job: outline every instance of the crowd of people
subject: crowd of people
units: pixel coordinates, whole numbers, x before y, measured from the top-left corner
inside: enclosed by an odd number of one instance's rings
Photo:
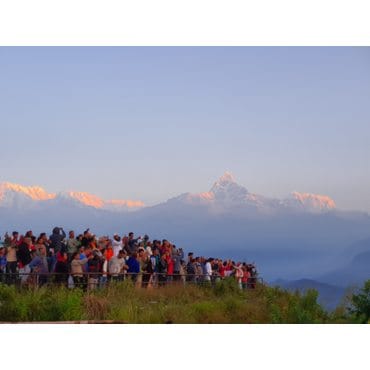
[[[15,231],[11,234],[6,233],[0,250],[0,282],[8,284],[35,285],[40,286],[50,283],[65,285],[71,288],[78,287],[85,289],[95,289],[113,281],[122,281],[126,279],[132,279],[136,285],[144,287],[162,286],[169,283],[215,283],[220,280],[232,276],[238,283],[240,289],[256,288],[257,272],[254,265],[243,262],[196,256],[190,252],[186,257],[183,249],[166,240],[150,240],[148,235],[137,237],[132,232],[121,237],[116,233],[111,239],[107,236],[97,237],[88,229],[78,236],[74,231],[69,231],[68,237],[62,227],[55,227],[49,237],[45,232],[36,237],[31,230],[22,235]]]

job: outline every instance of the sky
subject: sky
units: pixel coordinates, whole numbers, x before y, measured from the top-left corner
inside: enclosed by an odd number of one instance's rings
[[[226,171],[232,172],[239,183],[254,193],[283,198],[296,191],[329,195],[336,201],[338,208],[370,211],[370,48],[342,47],[234,47],[19,47],[0,47],[0,121],[1,137],[0,180],[29,185],[39,185],[51,192],[70,190],[90,192],[106,199],[134,199],[153,204],[183,193],[208,191],[216,180]]]

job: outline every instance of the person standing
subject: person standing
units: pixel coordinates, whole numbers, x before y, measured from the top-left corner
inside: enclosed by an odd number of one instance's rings
[[[133,282],[136,283],[138,275],[140,272],[140,264],[138,260],[138,256],[137,253],[134,252],[129,258],[127,261],[128,271],[127,270],[128,273],[131,277]]]
[[[179,282],[181,279],[180,271],[181,269],[181,262],[184,258],[184,253],[181,247],[178,249],[174,248],[172,258],[174,262],[174,281]]]
[[[56,272],[55,282],[67,286],[68,284],[68,275],[69,271],[68,266],[68,260],[67,253],[62,249],[57,252],[56,257],[55,274]]]
[[[6,246],[6,254],[7,262],[6,266],[7,280],[9,284],[15,283],[15,282],[17,278],[16,273],[17,275],[17,264],[18,266],[17,257],[17,251],[19,242],[18,239],[19,235],[16,231],[12,233],[12,237],[7,241]]]
[[[32,260],[31,253],[32,240],[28,237],[25,237],[19,247],[17,253],[17,257],[19,265],[19,273],[21,277],[21,284],[22,284],[26,283],[29,277],[30,271],[31,271],[29,265]]]
[[[71,267],[71,274],[73,279],[74,287],[77,288],[83,289],[85,285],[84,282],[84,276],[83,265],[84,265],[88,262],[88,258],[86,258],[80,259],[80,255],[79,252],[75,252],[72,256]]]
[[[114,234],[112,243],[113,253],[114,256],[117,257],[120,250],[121,251],[123,249],[123,245],[121,239],[118,234]]]
[[[211,266],[212,259],[208,259],[205,264],[205,281],[210,282],[211,282],[212,272],[212,264]]]
[[[1,283],[5,282],[4,275],[5,274],[7,261],[6,256],[6,251],[5,247],[0,247],[0,283]]]
[[[67,241],[66,248],[67,246],[67,253],[69,264],[72,260],[72,255],[74,255],[78,251],[81,244],[75,237],[75,234],[73,230],[69,231],[69,237]]]
[[[63,228],[55,227],[52,232],[52,234],[49,238],[50,242],[49,249],[49,253],[50,271],[54,271],[56,266],[57,258],[57,253],[62,249],[63,245],[63,241],[66,237],[66,233],[64,232]]]
[[[46,247],[45,246],[41,244],[37,244],[37,250],[36,254],[29,265],[29,266],[32,271],[36,276],[36,281],[38,286],[41,286],[47,283],[49,270],[48,268],[47,251]]]
[[[121,250],[120,252],[119,250],[118,256],[114,256],[109,260],[108,265],[108,270],[111,277],[113,281],[121,281],[123,277],[124,272],[129,268],[127,264],[126,263],[126,257],[127,255],[125,250]]]

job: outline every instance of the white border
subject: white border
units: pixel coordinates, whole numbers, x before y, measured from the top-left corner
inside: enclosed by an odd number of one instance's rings
[[[368,362],[368,345],[369,325],[356,326],[350,325],[192,325],[43,325],[37,325],[37,333],[34,325],[3,325],[1,329],[2,342],[6,344],[7,351],[3,357],[9,366],[24,366],[28,369],[62,369],[79,367],[93,369],[127,368],[157,370],[170,369],[244,369],[298,369],[302,370],[323,369],[365,369]]]
[[[215,0],[100,0],[0,0],[0,45],[152,45],[275,45],[370,45],[369,1],[365,0],[232,0],[225,1]]]

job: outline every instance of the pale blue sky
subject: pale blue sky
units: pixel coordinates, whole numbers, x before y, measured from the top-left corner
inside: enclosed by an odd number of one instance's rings
[[[27,185],[38,184],[51,191],[66,190],[87,191],[106,198],[139,199],[151,204],[188,191],[195,192],[206,191],[225,170],[233,172],[239,182],[251,191],[270,196],[284,197],[294,190],[326,194],[334,198],[340,208],[370,210],[370,48],[235,48],[231,47],[157,48],[4,48],[0,49],[0,118],[1,136],[0,181],[10,181]]]

